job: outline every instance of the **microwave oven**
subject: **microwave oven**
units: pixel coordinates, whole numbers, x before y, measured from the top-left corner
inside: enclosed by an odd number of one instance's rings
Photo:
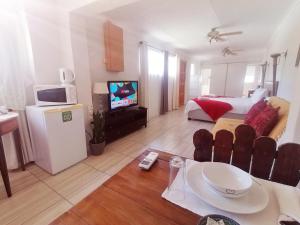
[[[32,88],[34,89],[35,104],[38,106],[49,106],[62,105],[73,104],[77,104],[77,98],[76,87],[73,85],[36,85]]]

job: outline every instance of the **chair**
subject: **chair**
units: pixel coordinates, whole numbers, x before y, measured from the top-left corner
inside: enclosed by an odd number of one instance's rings
[[[242,124],[237,127],[235,131],[235,136],[236,138],[233,147],[232,165],[236,166],[247,172],[249,172],[251,160],[253,145],[256,135],[255,131],[252,127],[248,125]]]
[[[299,181],[300,177],[300,146],[299,144],[291,143],[281,145],[278,149],[278,152],[271,177],[271,180],[280,183],[293,186],[296,186]]]
[[[193,136],[193,141],[195,148],[194,155],[194,159],[197,161],[202,162],[207,161],[211,161],[212,155],[213,140],[213,136],[209,131],[204,129],[199,129],[201,130],[196,131]]]
[[[215,140],[213,140],[213,136],[209,131],[202,129],[196,131],[193,137],[193,141],[195,146],[194,160],[202,162],[207,161],[221,162],[231,164],[240,168],[254,176],[262,179],[271,180],[275,182],[282,183],[287,185],[296,186],[300,178],[300,144],[289,143],[282,145],[277,149],[277,145],[274,139],[265,136],[255,139],[255,132],[252,127],[245,125],[239,125],[235,131],[235,136],[236,138],[233,144],[233,134],[227,130],[219,130],[215,136]],[[274,162],[274,167],[271,175],[271,173],[273,164]]]
[[[231,156],[233,147],[233,134],[229,131],[225,130],[221,130],[216,133],[214,144],[214,154],[213,161],[216,162],[230,163]]]
[[[269,97],[268,104],[275,108],[280,107],[279,110],[279,120],[268,136],[273,139],[277,141],[282,135],[283,134],[286,127],[288,117],[289,113],[290,103],[284,99],[280,98],[276,96]],[[215,135],[217,131],[224,129],[225,129],[234,133],[235,129],[241,124],[244,124],[244,120],[240,119],[219,118],[221,119],[218,119],[212,130],[213,135]]]
[[[251,174],[256,177],[263,179],[269,179],[270,174],[275,156],[276,156],[276,150],[277,144],[275,140],[269,137],[260,137],[255,140],[253,148],[252,159],[252,163]]]

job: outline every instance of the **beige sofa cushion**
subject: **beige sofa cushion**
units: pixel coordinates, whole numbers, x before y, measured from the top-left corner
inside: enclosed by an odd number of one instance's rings
[[[235,131],[235,130],[239,125],[244,123],[244,120],[234,119],[225,118],[222,118],[218,119],[215,125],[212,130],[212,133],[215,137],[216,132],[223,129],[227,130],[233,133],[234,135]]]

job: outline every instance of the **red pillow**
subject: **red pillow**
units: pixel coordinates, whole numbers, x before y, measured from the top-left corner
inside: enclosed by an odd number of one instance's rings
[[[261,100],[257,102],[257,103],[253,105],[247,114],[245,118],[244,123],[249,125],[252,121],[259,113],[263,111],[263,110],[267,105],[267,104],[264,100],[264,99]]]
[[[269,105],[267,105],[262,112],[257,115],[250,123],[249,125],[253,127],[255,129],[257,137],[270,135],[269,134],[277,123],[279,119],[279,115],[278,112],[280,107],[276,108],[276,109]]]

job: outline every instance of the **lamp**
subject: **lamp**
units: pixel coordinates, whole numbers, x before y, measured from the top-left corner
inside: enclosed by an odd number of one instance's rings
[[[108,87],[106,82],[95,82],[93,88],[93,93],[98,95],[100,96],[94,96],[93,99],[94,105],[96,110],[98,110],[102,112],[107,110],[107,97],[106,99],[105,95],[109,94]]]
[[[94,82],[93,93],[96,94],[109,94],[107,84],[106,82],[96,82],[95,84]]]

